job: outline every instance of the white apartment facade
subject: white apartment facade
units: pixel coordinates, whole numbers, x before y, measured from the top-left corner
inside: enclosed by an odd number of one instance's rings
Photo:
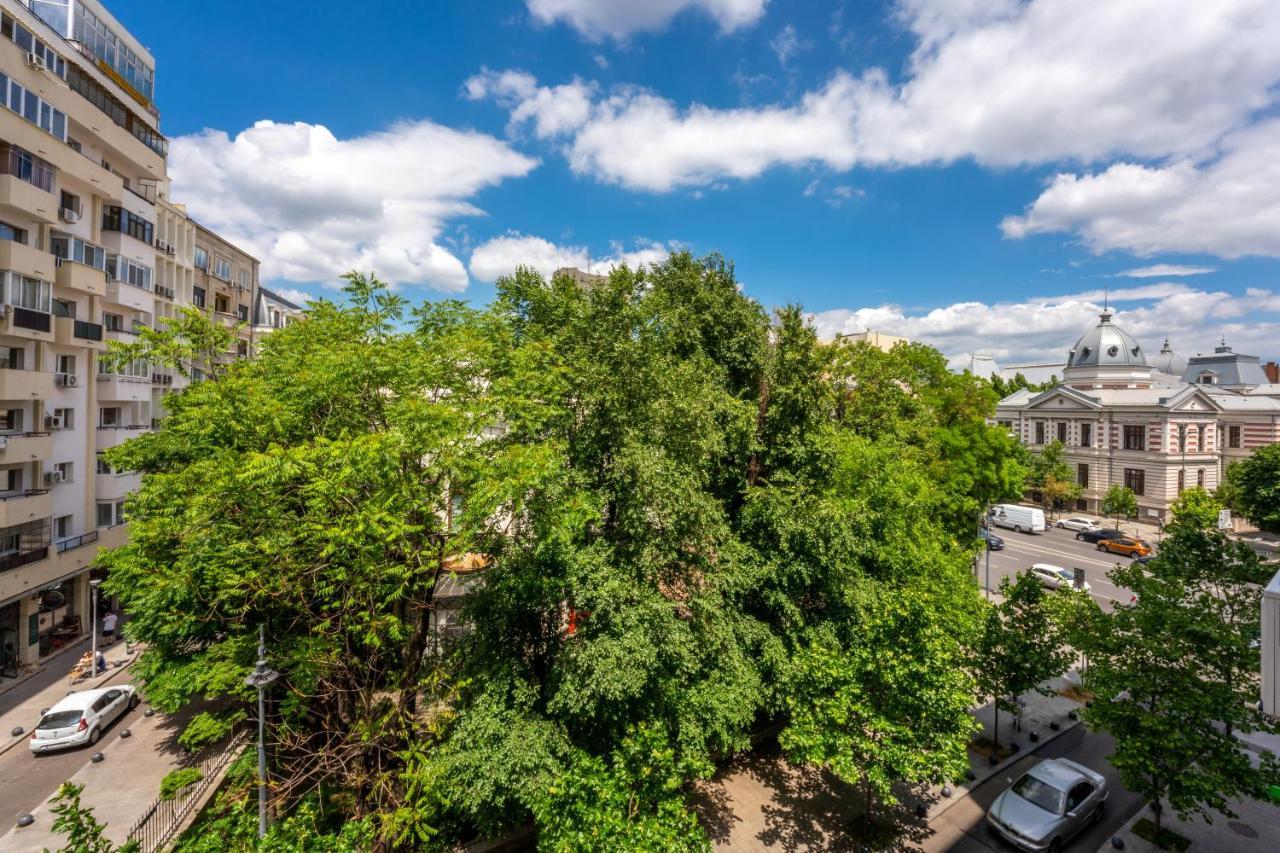
[[[1256,357],[1234,353],[1225,343],[1210,354],[1182,360],[1166,346],[1149,362],[1140,342],[1114,324],[1105,312],[1096,327],[1086,332],[1070,351],[1059,384],[1044,392],[1021,390],[999,402],[995,419],[1035,452],[1056,440],[1061,441],[1083,491],[1074,509],[1098,513],[1107,490],[1114,484],[1128,485],[1137,495],[1140,520],[1163,521],[1180,492],[1192,486],[1216,490],[1230,464],[1245,458],[1261,447],[1280,442],[1280,387],[1268,383]]]
[[[99,454],[150,428],[163,413],[163,396],[184,385],[182,377],[140,362],[111,373],[97,360],[110,340],[133,341],[139,329],[196,302],[197,225],[167,199],[166,140],[158,129],[153,58],[97,0],[0,0],[0,680],[72,644],[88,630],[89,581],[98,549],[125,542],[124,499],[138,484],[138,475],[108,469]],[[244,304],[251,305],[257,285],[257,262],[243,255]]]

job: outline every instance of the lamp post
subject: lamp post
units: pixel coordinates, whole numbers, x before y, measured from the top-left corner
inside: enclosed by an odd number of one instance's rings
[[[267,810],[265,736],[265,689],[277,679],[279,674],[267,666],[264,627],[260,625],[259,632],[258,659],[254,670],[246,679],[246,684],[258,690],[258,743],[257,747],[259,792],[259,838],[264,838],[267,830]]]
[[[97,638],[98,624],[96,615],[97,595],[98,588],[102,579],[89,579],[91,610],[91,667],[90,665],[91,678],[97,676]]]

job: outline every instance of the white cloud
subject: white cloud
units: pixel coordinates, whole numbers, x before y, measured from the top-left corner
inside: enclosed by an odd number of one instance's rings
[[[1035,233],[1075,232],[1097,253],[1120,248],[1144,256],[1166,251],[1201,252],[1231,258],[1247,255],[1280,255],[1280,119],[1273,119],[1228,135],[1221,144],[1221,154],[1203,164],[1184,158],[1160,167],[1119,162],[1096,174],[1059,174],[1022,216],[1008,218],[1001,224],[1005,235],[1016,238]]]
[[[1125,270],[1115,274],[1118,276],[1136,278],[1165,277],[1190,276],[1212,273],[1217,271],[1217,267],[1169,264],[1156,264],[1147,266]]]
[[[973,351],[991,354],[1002,365],[1042,361],[1063,361],[1074,341],[1095,324],[1102,305],[1101,292],[1094,291],[1067,296],[998,303],[964,302],[916,313],[895,305],[821,311],[811,316],[820,336],[827,340],[839,333],[861,332],[869,328],[932,344],[953,360]],[[1210,351],[1223,335],[1237,351],[1274,359],[1280,354],[1280,292],[1251,287],[1242,295],[1192,289],[1175,282],[1160,286],[1128,289],[1125,300],[1141,302],[1115,311],[1114,322],[1130,332],[1153,354],[1167,336],[1176,350],[1185,356]]]
[[[1064,296],[1041,297],[1036,300],[1048,305],[1074,301],[1083,301],[1102,304],[1105,300],[1114,303],[1165,298],[1184,293],[1192,292],[1188,286],[1179,282],[1164,282],[1128,288],[1096,289]]]
[[[753,23],[761,17],[768,0],[525,0],[529,11],[536,20],[548,24],[563,20],[588,39],[597,40],[606,37],[621,39],[638,32],[662,30],[677,15],[688,10],[696,10],[713,18],[724,33]]]
[[[774,37],[769,43],[770,47],[778,58],[779,64],[785,68],[796,55],[813,47],[812,42],[800,38],[794,26],[787,23]]]
[[[1270,0],[1143,0],[1083,5],[1076,0],[983,1],[977,0],[902,0],[898,13],[918,41],[904,81],[896,85],[885,70],[873,68],[856,77],[842,70],[793,103],[727,110],[696,104],[682,107],[654,93],[630,86],[593,99],[591,111],[575,128],[560,124],[573,169],[622,186],[657,192],[755,176],[773,166],[812,163],[843,171],[857,164],[887,166],[941,164],[964,158],[999,166],[1067,160],[1098,161],[1124,155],[1146,158],[1203,156],[1224,135],[1270,104],[1280,77],[1280,5]]]
[[[650,240],[638,240],[630,251],[618,243],[611,244],[609,256],[592,256],[585,246],[557,245],[543,238],[514,233],[491,239],[476,247],[471,256],[469,267],[472,276],[479,281],[491,282],[503,275],[511,274],[520,265],[529,266],[547,278],[560,267],[573,267],[602,273],[622,264],[635,268],[663,261],[679,245],[673,242],[666,245]]]
[[[172,139],[169,162],[173,198],[186,203],[191,216],[261,259],[263,280],[328,281],[351,269],[372,271],[392,283],[416,283],[447,291],[462,291],[469,283],[463,262],[437,241],[445,223],[453,218],[481,213],[467,200],[484,188],[528,173],[538,161],[514,151],[507,143],[484,134],[456,130],[427,121],[398,124],[387,130],[340,140],[322,125],[261,121],[233,137],[217,129]]]
[[[316,296],[304,290],[286,287],[268,287],[267,289],[300,307],[306,307],[308,302],[317,298]]]
[[[591,100],[596,88],[593,83],[585,83],[576,79],[570,83],[552,87],[539,87],[534,77],[526,72],[509,70],[497,72],[486,68],[464,82],[464,92],[470,100],[491,98],[510,109],[511,115],[509,130],[514,130],[526,123],[532,123],[535,135],[540,138],[556,136],[577,128],[588,120],[592,105]]]

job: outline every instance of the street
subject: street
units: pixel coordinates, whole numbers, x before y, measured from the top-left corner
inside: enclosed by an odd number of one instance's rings
[[[1121,786],[1117,771],[1105,760],[1114,748],[1114,740],[1105,733],[1090,732],[1081,724],[1024,757],[976,787],[970,795],[933,820],[930,828],[935,834],[921,845],[926,851],[959,851],[965,853],[1007,852],[1016,849],[992,833],[987,827],[985,813],[995,798],[1033,765],[1046,758],[1069,758],[1098,771],[1106,777],[1110,791],[1102,821],[1087,828],[1067,845],[1069,850],[1092,851],[1099,849],[1142,805],[1141,798]]]
[[[1082,568],[1091,587],[1091,594],[1104,610],[1110,611],[1113,600],[1128,601],[1130,592],[1114,585],[1105,575],[1118,564],[1128,564],[1129,558],[1097,551],[1096,545],[1075,540],[1075,531],[1052,527],[1043,533],[1030,534],[997,528],[993,531],[1005,541],[1004,550],[990,551],[990,589],[997,590],[1001,577],[1012,577],[1035,563],[1046,563],[1068,569]],[[986,554],[979,552],[977,565],[979,586],[987,582]]]

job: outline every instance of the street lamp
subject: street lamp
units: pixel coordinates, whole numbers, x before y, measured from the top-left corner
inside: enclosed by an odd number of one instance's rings
[[[97,675],[97,636],[98,624],[96,614],[97,594],[98,588],[101,583],[101,579],[89,579],[91,606],[91,662],[90,667],[91,679]]]
[[[278,678],[279,673],[267,667],[264,626],[260,626],[259,633],[258,658],[254,670],[246,679],[246,684],[258,690],[258,743],[257,747],[259,791],[259,838],[265,837],[267,829],[266,759],[264,738],[265,730],[265,689]]]

